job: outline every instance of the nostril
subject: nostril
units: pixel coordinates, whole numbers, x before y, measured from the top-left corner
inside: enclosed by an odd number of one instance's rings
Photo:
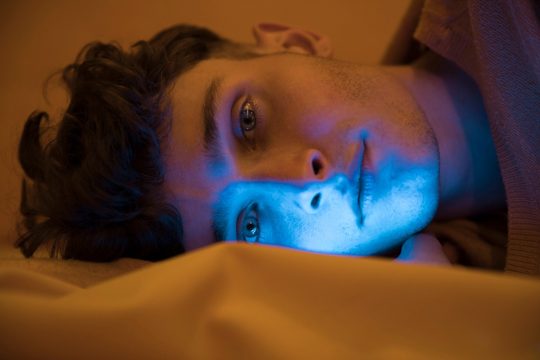
[[[319,175],[323,167],[322,162],[316,157],[312,159],[312,168],[315,175]]]
[[[321,193],[317,193],[313,198],[311,201],[311,206],[313,209],[317,209],[319,206],[321,198]]]

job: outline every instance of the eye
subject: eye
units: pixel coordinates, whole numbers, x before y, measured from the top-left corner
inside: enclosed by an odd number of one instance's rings
[[[239,239],[250,243],[259,242],[260,229],[258,213],[258,208],[257,204],[251,204],[244,210],[240,216],[239,223],[238,231]]]
[[[254,147],[254,141],[255,129],[257,125],[257,116],[255,107],[252,100],[249,97],[243,104],[240,109],[239,116],[239,125],[242,137],[252,146]]]

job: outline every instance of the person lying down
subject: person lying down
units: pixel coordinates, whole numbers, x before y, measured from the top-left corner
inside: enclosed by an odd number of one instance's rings
[[[455,64],[429,51],[414,63],[401,66],[367,66],[333,59],[330,40],[323,35],[289,26],[267,23],[254,26],[255,44],[241,44],[224,39],[207,29],[185,25],[173,26],[125,51],[115,44],[93,43],[84,48],[75,62],[61,73],[70,93],[70,103],[58,125],[54,140],[45,146],[40,145],[40,135],[52,129],[45,112],[35,112],[28,118],[20,143],[20,162],[26,174],[20,206],[26,228],[16,244],[27,257],[39,247],[48,244],[52,256],[105,262],[122,256],[159,260],[221,241],[240,241],[281,246],[324,253],[359,256],[388,255],[399,259],[441,263],[457,263],[500,269],[504,267],[506,233],[503,241],[486,241],[484,260],[476,263],[460,243],[429,229],[438,222],[465,219],[506,217],[505,189],[482,96],[475,82]]]

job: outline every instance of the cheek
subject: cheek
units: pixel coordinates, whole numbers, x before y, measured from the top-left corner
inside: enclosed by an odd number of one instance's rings
[[[341,254],[348,254],[357,242],[359,234],[356,222],[356,216],[346,200],[342,199],[332,199],[329,201],[316,212],[309,214],[305,212],[299,207],[294,204],[285,204],[282,202],[278,210],[281,214],[276,225],[278,229],[274,237],[280,245],[305,250],[319,252]]]
[[[408,146],[418,146],[418,140],[426,139],[431,136],[431,130],[426,117],[421,108],[410,92],[400,83],[395,80],[390,76],[384,76],[380,86],[376,87],[373,92],[373,96],[369,101],[373,107],[373,111],[380,116],[384,120],[378,122],[381,131],[386,132],[388,136],[399,138],[402,143]]]
[[[274,90],[269,100],[269,115],[267,125],[267,129],[273,143],[285,142],[294,139],[306,142],[312,141],[336,131],[337,120],[347,117],[347,112],[343,111],[344,105],[342,97],[338,96],[334,90],[314,76],[306,76],[300,75],[288,81],[284,79],[276,79],[274,86]]]

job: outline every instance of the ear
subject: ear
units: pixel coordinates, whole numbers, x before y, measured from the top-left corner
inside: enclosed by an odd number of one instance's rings
[[[257,47],[264,53],[284,52],[289,52],[313,55],[322,57],[331,58],[333,53],[333,47],[329,38],[325,36],[314,33],[310,31],[279,24],[269,23],[261,23],[253,27],[253,33],[257,43]]]

